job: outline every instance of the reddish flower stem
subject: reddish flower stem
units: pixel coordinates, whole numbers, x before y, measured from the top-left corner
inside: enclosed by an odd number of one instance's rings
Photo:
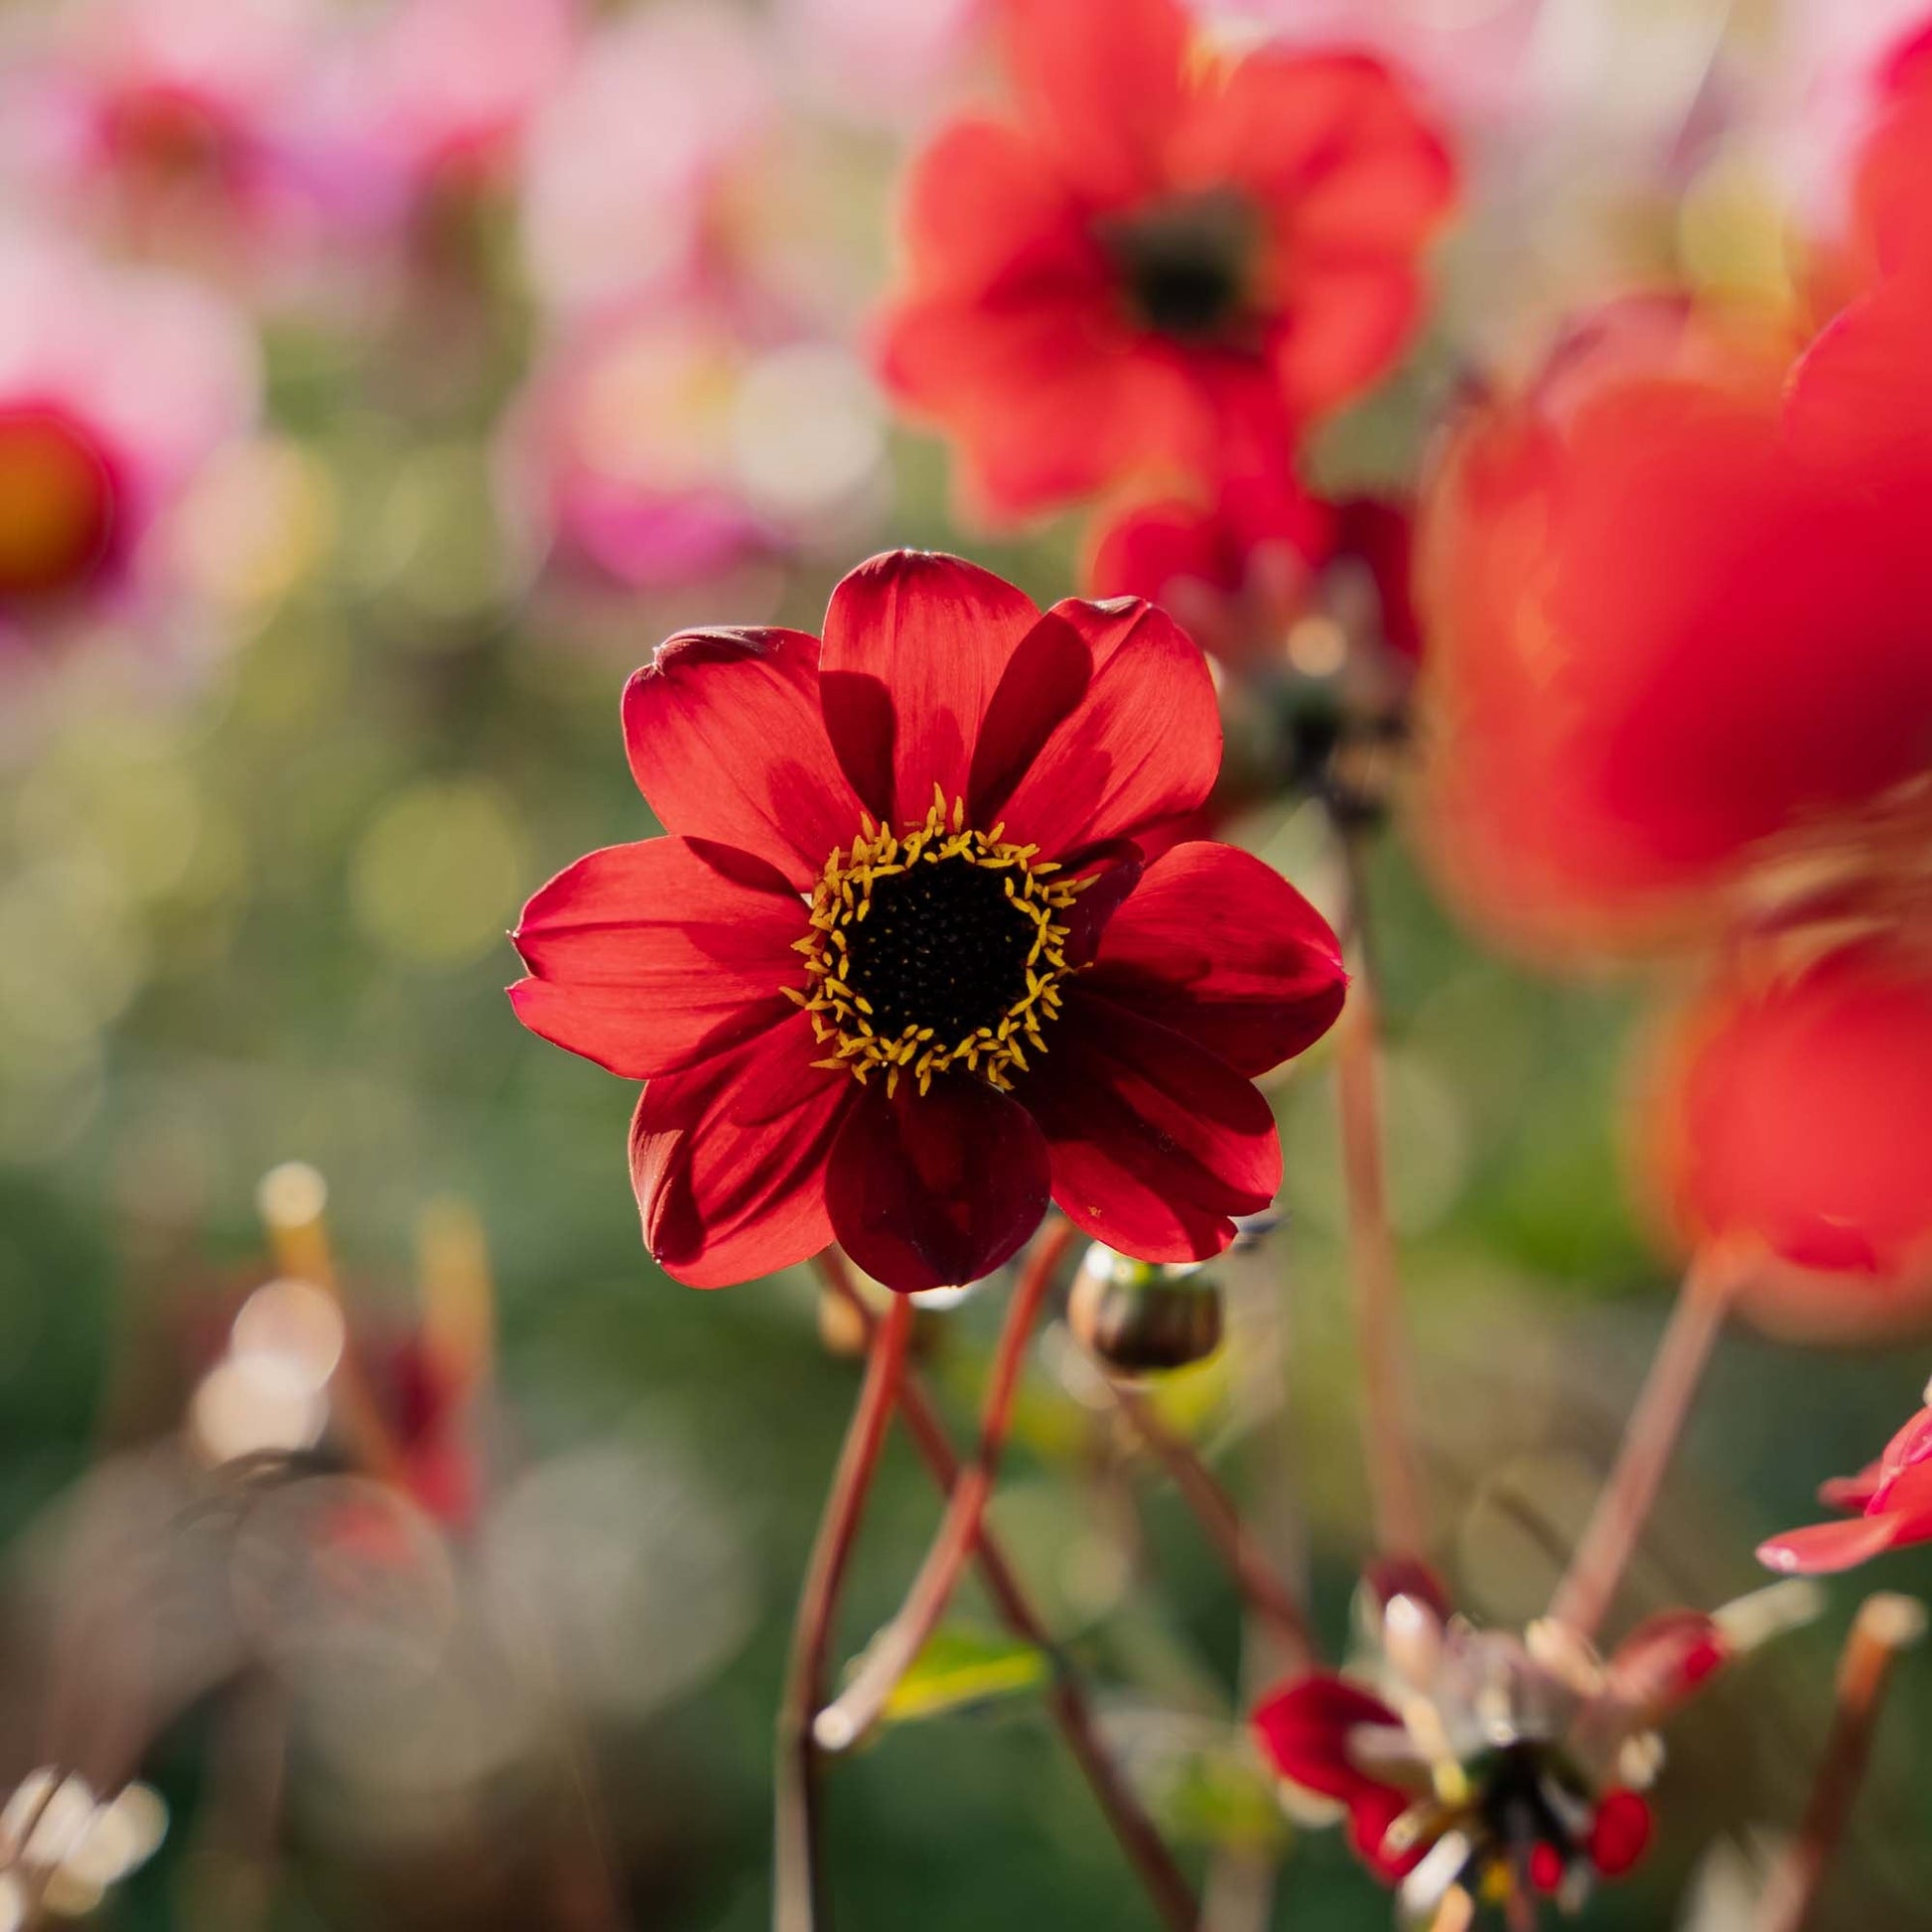
[[[1625,1431],[1616,1461],[1551,1603],[1550,1615],[1587,1639],[1595,1637],[1648,1519],[1741,1276],[1737,1251],[1712,1247],[1694,1257]]]
[[[984,1401],[977,1457],[954,1486],[938,1532],[898,1613],[875,1639],[846,1689],[816,1720],[815,1735],[822,1748],[844,1751],[860,1740],[875,1725],[892,1692],[931,1636],[950,1600],[976,1542],[996,1476],[1026,1348],[1057,1266],[1075,1236],[1072,1225],[1060,1219],[1036,1239],[1013,1293]]]
[[[819,1764],[812,1724],[820,1703],[837,1604],[883,1442],[897,1400],[911,1324],[911,1303],[897,1296],[873,1335],[865,1377],[842,1447],[811,1557],[794,1627],[788,1673],[778,1720],[778,1758],[775,1784],[773,1932],[814,1932],[830,1923],[818,1836]]]
[[[1898,1654],[1921,1639],[1926,1629],[1925,1609],[1916,1599],[1889,1592],[1870,1594],[1861,1606],[1841,1656],[1835,1712],[1800,1829],[1765,1889],[1756,1921],[1757,1932],[1804,1932],[1842,1839],[1868,1760],[1871,1743]]]
[[[1338,822],[1336,832],[1345,883],[1343,935],[1354,964],[1349,994],[1335,1031],[1337,1096],[1356,1326],[1362,1373],[1362,1423],[1376,1540],[1384,1553],[1420,1555],[1425,1539],[1421,1492],[1408,1426],[1397,1248],[1388,1210],[1380,1098],[1379,1004],[1369,920],[1363,830]]]
[[[973,1552],[980,1576],[1004,1621],[1019,1639],[1045,1653],[1053,1670],[1047,1705],[1123,1852],[1142,1882],[1163,1924],[1173,1932],[1192,1932],[1198,1912],[1188,1884],[1098,1733],[1084,1688],[1075,1669],[1049,1635],[983,1518]],[[901,1376],[898,1406],[911,1438],[942,1491],[950,1495],[961,1477],[961,1463],[936,1408],[915,1371],[908,1367]],[[842,1256],[830,1249],[818,1259],[823,1279],[871,1337],[879,1320],[854,1288]]]
[[[1304,1607],[1294,1590],[1276,1574],[1245,1527],[1236,1506],[1217,1479],[1185,1441],[1168,1428],[1148,1399],[1135,1389],[1109,1378],[1110,1392],[1134,1432],[1165,1468],[1231,1575],[1246,1604],[1269,1626],[1287,1653],[1286,1667],[1296,1671],[1312,1666],[1318,1647]]]

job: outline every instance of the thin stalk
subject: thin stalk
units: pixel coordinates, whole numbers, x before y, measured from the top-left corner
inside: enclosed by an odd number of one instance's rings
[[[1362,1373],[1362,1424],[1376,1541],[1384,1553],[1420,1555],[1425,1538],[1421,1491],[1408,1425],[1397,1247],[1388,1209],[1381,1105],[1379,998],[1368,912],[1363,829],[1337,820],[1335,828],[1345,882],[1343,935],[1354,975],[1335,1033],[1337,1097],[1356,1326]]]
[[[1926,1610],[1916,1599],[1890,1592],[1869,1595],[1860,1608],[1841,1656],[1834,1716],[1799,1832],[1773,1873],[1760,1902],[1755,1932],[1804,1932],[1842,1841],[1863,1776],[1895,1662],[1902,1651],[1922,1639],[1926,1628]]]
[[[1287,1667],[1297,1671],[1311,1667],[1318,1650],[1306,1610],[1296,1593],[1275,1572],[1247,1529],[1227,1492],[1186,1442],[1168,1428],[1150,1401],[1136,1389],[1109,1378],[1108,1386],[1117,1405],[1141,1442],[1163,1465],[1232,1577],[1247,1606],[1266,1622],[1288,1654]]]
[[[1123,1851],[1169,1932],[1192,1932],[1198,1911],[1186,1880],[1099,1734],[1081,1678],[1031,1603],[984,1517],[973,1550],[980,1576],[1001,1617],[1018,1639],[1041,1650],[1053,1670],[1047,1706]],[[949,1496],[961,1478],[961,1463],[938,1412],[915,1370],[908,1367],[900,1378],[899,1409],[911,1438],[941,1490]],[[871,1337],[880,1322],[852,1283],[842,1256],[830,1249],[818,1259],[822,1278]]]
[[[1738,1252],[1728,1248],[1710,1248],[1693,1259],[1628,1423],[1616,1460],[1552,1602],[1550,1614],[1587,1638],[1595,1637],[1645,1527],[1741,1277]]]
[[[1035,1241],[1014,1291],[996,1353],[983,1408],[978,1455],[953,1488],[942,1523],[899,1611],[873,1642],[847,1688],[818,1718],[814,1729],[819,1744],[829,1750],[847,1750],[875,1725],[891,1694],[932,1634],[949,1603],[976,1543],[997,1474],[1025,1351],[1055,1271],[1076,1233],[1071,1224],[1059,1219]]]
[[[873,1335],[865,1377],[839,1456],[809,1564],[793,1633],[789,1668],[779,1715],[774,1829],[774,1932],[819,1932],[830,1923],[829,1899],[819,1849],[819,1765],[812,1725],[821,1700],[838,1601],[888,1426],[897,1397],[913,1315],[910,1301],[897,1295]]]

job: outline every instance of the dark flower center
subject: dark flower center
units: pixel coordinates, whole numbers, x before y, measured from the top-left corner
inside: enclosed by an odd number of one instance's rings
[[[1129,216],[1103,222],[1099,237],[1117,267],[1134,317],[1146,328],[1183,343],[1198,344],[1232,336],[1248,308],[1260,227],[1252,204],[1235,190],[1220,189],[1155,203]]]
[[[847,982],[872,1004],[874,1027],[890,1037],[907,1029],[930,1029],[935,1037],[950,1042],[998,1023],[1027,992],[1027,965],[1038,926],[1018,909],[1007,889],[1008,874],[978,865],[963,856],[939,860],[874,881],[867,919],[849,929]]]
[[[1477,1846],[1478,1859],[1486,1852],[1548,1844],[1567,1859],[1576,1853],[1575,1839],[1561,1812],[1575,1798],[1570,1782],[1547,1750],[1535,1742],[1520,1740],[1500,1747],[1493,1755],[1470,1767],[1476,1788],[1475,1809],[1491,1844]]]
[[[781,989],[809,1014],[818,1040],[833,1050],[816,1065],[849,1070],[861,1083],[880,1071],[891,1094],[905,1075],[925,1094],[933,1077],[957,1066],[1004,1091],[1029,1065],[1028,1052],[1046,1050],[1041,1028],[1060,1012],[1061,983],[1073,969],[1062,951],[1071,930],[1065,920],[1083,885],[1037,857],[1037,847],[1002,841],[1000,825],[988,832],[966,827],[963,800],[947,802],[937,789],[926,819],[902,835],[867,820],[851,846],[831,853],[812,896],[808,934],[794,945],[804,956],[805,986]]]

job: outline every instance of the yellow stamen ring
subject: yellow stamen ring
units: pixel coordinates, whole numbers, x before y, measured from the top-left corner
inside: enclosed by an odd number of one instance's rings
[[[1088,880],[1062,877],[1058,864],[1037,860],[1037,846],[1007,842],[998,823],[988,833],[966,827],[964,800],[947,801],[936,784],[934,801],[922,823],[902,837],[865,817],[852,847],[834,849],[811,896],[808,933],[793,945],[804,957],[807,987],[783,991],[810,1015],[818,1040],[833,1048],[816,1066],[849,1070],[862,1084],[879,1069],[893,1095],[902,1074],[924,1095],[934,1075],[959,1065],[1001,1091],[1012,1090],[1011,1073],[1029,1071],[1028,1053],[1048,1050],[1042,1026],[1061,1011],[1062,984],[1075,969],[1064,955],[1070,929],[1064,918]],[[940,1038],[932,1026],[908,1024],[891,1035],[878,1030],[874,1003],[856,986],[853,936],[874,908],[878,884],[943,862],[960,862],[1002,876],[1006,901],[1032,926],[1024,958],[1024,991],[996,1018],[954,1038]]]

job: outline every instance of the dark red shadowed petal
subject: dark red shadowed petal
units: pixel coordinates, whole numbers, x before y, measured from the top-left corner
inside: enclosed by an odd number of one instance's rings
[[[1617,1648],[1606,1664],[1609,1689],[1621,1704],[1652,1719],[1660,1718],[1694,1692],[1731,1658],[1731,1646],[1712,1617],[1690,1609],[1656,1613],[1637,1626]]]
[[[978,821],[1004,820],[1007,836],[1055,857],[1139,833],[1198,808],[1212,789],[1221,761],[1221,727],[1210,674],[1201,651],[1162,610],[1134,599],[1099,605],[1068,599],[1053,608],[1018,649],[990,708],[974,760],[971,807]]]
[[[1341,1010],[1347,983],[1338,940],[1322,916],[1280,875],[1247,852],[1211,842],[1176,845],[1153,864],[1108,926],[1086,988],[1178,1032],[1250,1078],[1303,1051],[1329,1029]]]
[[[1767,1540],[1757,1548],[1758,1561],[1774,1571],[1797,1575],[1829,1575],[1851,1570],[1897,1546],[1908,1526],[1905,1518],[1882,1513],[1847,1521],[1802,1527]],[[1932,1521],[1926,1525],[1926,1534],[1932,1537]]]
[[[831,596],[820,658],[820,698],[829,735],[850,782],[878,818],[915,824],[924,818],[938,785],[947,800],[964,795],[980,724],[1016,648],[1041,616],[1030,598],[991,573],[951,556],[902,550],[876,557],[844,577]]]
[[[640,1097],[630,1132],[630,1168],[647,1249],[668,1274],[694,1288],[716,1288],[750,1280],[817,1254],[833,1239],[823,1183],[826,1159],[856,1088],[849,1075],[809,1064],[823,1053],[805,1015],[801,1015],[691,1071],[650,1080]]]
[[[512,939],[532,975],[509,990],[513,1009],[529,1030],[627,1078],[642,1079],[679,1070],[779,1023],[797,1010],[777,989],[804,983],[793,941],[806,929],[800,897],[776,870],[749,853],[701,840],[663,838],[595,851],[552,879],[528,901]]]
[[[1377,593],[1383,639],[1391,649],[1414,664],[1422,657],[1423,636],[1414,599],[1414,511],[1400,503],[1362,495],[1335,504],[1334,549],[1337,556],[1355,559],[1367,572]]]
[[[910,1081],[902,1081],[895,1098],[872,1084],[852,1107],[832,1152],[826,1193],[836,1237],[854,1261],[876,1280],[904,1293],[976,1281],[1013,1256],[1036,1228],[1048,1202],[1048,1159],[1040,1131],[1015,1101],[968,1074],[941,1074],[922,1097]]]
[[[1052,1159],[1053,1199],[1079,1227],[1125,1254],[1155,1263],[1200,1260],[1222,1251],[1234,1237],[1233,1217],[1266,1209],[1280,1183],[1281,1154],[1275,1123],[1266,1101],[1246,1078],[1182,1035],[1075,985],[1050,1036],[1050,1051],[1019,1089],[1046,1136]]]
[[[861,807],[835,757],[818,704],[818,641],[805,633],[780,629],[719,630],[684,632],[659,646],[650,664],[633,675],[622,693],[622,716],[627,753],[634,779],[667,831],[736,846],[767,860],[800,890],[815,881],[833,847],[849,843],[858,832]]]
[[[1069,964],[1077,968],[1090,964],[1099,949],[1108,924],[1139,884],[1147,863],[1140,847],[1133,842],[1120,841],[1087,854],[1078,874],[1088,881],[1063,917],[1069,932],[1062,951]]]
[[[1162,185],[1164,149],[1184,102],[1182,75],[1190,24],[1177,0],[1008,0],[1008,63],[1027,125],[1063,174],[1099,203],[1121,202]]]
[[[1265,1699],[1256,1709],[1252,1723],[1264,1751],[1277,1773],[1301,1788],[1351,1806],[1365,1791],[1379,1790],[1401,1795],[1356,1767],[1347,1749],[1350,1733],[1363,1726],[1400,1727],[1398,1716],[1369,1692],[1341,1677],[1318,1673],[1296,1680]]]
[[[1616,1877],[1629,1871],[1639,1863],[1650,1845],[1653,1828],[1649,1805],[1635,1793],[1624,1789],[1613,1789],[1602,1796],[1590,1828],[1588,1851],[1591,1862],[1605,1877]]]

